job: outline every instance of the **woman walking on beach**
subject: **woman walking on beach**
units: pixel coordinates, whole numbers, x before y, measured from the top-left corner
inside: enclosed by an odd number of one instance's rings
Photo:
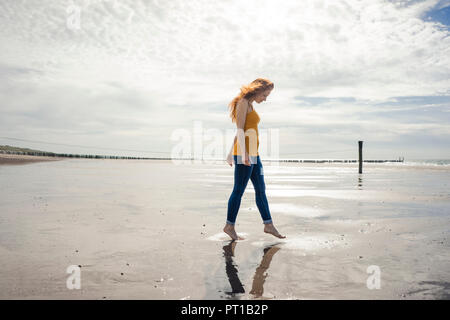
[[[231,167],[235,162],[234,179],[234,187],[228,202],[228,207],[226,224],[223,230],[226,233],[234,240],[243,240],[243,238],[238,236],[234,227],[242,196],[246,188],[249,179],[251,180],[255,190],[256,203],[262,218],[264,226],[264,232],[269,233],[279,238],[286,238],[276,230],[273,224],[265,191],[263,168],[258,151],[259,144],[258,129],[258,124],[260,119],[253,107],[252,102],[260,103],[264,101],[274,88],[274,84],[269,80],[265,78],[258,78],[247,85],[241,87],[241,91],[239,95],[233,99],[229,105],[230,109],[230,116],[237,126],[237,134],[234,140],[233,146],[227,157],[227,162]]]

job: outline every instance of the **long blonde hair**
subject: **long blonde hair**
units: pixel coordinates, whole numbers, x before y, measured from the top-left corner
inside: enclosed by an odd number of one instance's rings
[[[243,85],[240,89],[240,93],[230,102],[228,106],[230,110],[230,117],[232,120],[232,122],[236,122],[236,107],[239,100],[243,98],[249,99],[268,89],[273,89],[275,84],[266,78],[258,78],[247,85]]]

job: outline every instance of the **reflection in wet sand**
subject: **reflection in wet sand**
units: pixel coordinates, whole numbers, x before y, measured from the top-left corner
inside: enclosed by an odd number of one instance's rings
[[[269,267],[273,257],[280,248],[275,246],[279,243],[277,243],[266,247],[263,251],[264,253],[260,264],[257,268],[253,278],[252,288],[250,292],[254,298],[258,298],[262,296],[264,291],[264,284],[265,280],[268,275],[267,271]],[[231,286],[231,292],[225,292],[226,294],[234,297],[235,294],[241,293],[245,293],[245,289],[238,276],[238,270],[236,265],[233,260],[234,252],[237,242],[232,239],[229,244],[223,247],[224,254],[226,266],[226,272],[229,282]]]
[[[224,254],[226,266],[226,270],[227,276],[231,286],[232,290],[231,292],[224,292],[227,294],[233,296],[237,293],[244,293],[245,291],[241,282],[237,274],[238,271],[233,261],[234,251],[237,241],[232,240],[229,244],[223,247]]]
[[[262,297],[264,290],[263,286],[268,273],[264,274],[268,269],[274,255],[280,248],[275,246],[276,244],[269,246],[264,249],[264,254],[260,264],[257,268],[253,280],[252,288],[249,294],[253,294],[255,298]]]

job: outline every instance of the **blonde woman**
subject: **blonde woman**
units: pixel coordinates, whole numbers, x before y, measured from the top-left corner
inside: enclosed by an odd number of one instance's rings
[[[271,234],[279,238],[285,238],[285,236],[281,235],[274,226],[272,220],[265,191],[263,168],[258,151],[259,143],[258,130],[259,116],[256,112],[252,104],[254,102],[260,103],[264,101],[274,88],[274,84],[269,80],[265,78],[259,78],[246,85],[241,87],[240,94],[233,99],[229,104],[231,121],[237,125],[237,134],[234,140],[233,146],[227,157],[227,163],[231,166],[235,163],[234,180],[234,187],[228,202],[228,207],[226,224],[223,230],[226,233],[234,240],[241,240],[245,239],[237,235],[234,227],[242,196],[250,178],[255,190],[256,203],[262,218],[264,226],[264,232]]]

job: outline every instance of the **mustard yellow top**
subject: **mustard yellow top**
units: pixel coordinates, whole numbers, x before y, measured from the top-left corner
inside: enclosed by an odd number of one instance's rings
[[[258,153],[259,143],[258,124],[260,121],[260,116],[255,112],[257,111],[253,110],[249,113],[247,113],[246,119],[244,127],[245,139],[246,149],[250,156],[257,156],[260,154]],[[241,150],[237,138],[233,148],[233,155],[241,155]]]

